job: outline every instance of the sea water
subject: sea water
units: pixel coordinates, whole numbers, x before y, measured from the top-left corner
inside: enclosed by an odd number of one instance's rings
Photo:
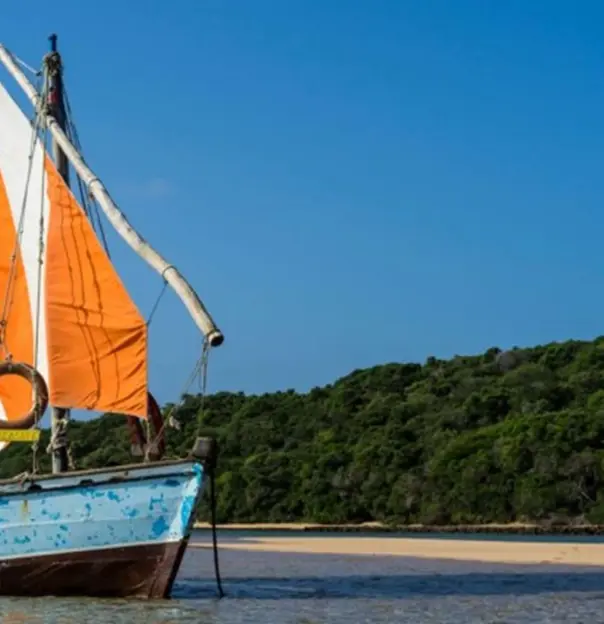
[[[58,624],[90,622],[96,624],[178,624],[182,623],[241,624],[245,623],[276,624],[436,623],[461,624],[563,623],[604,624],[604,568],[544,564],[534,565],[491,564],[401,557],[274,553],[223,549],[220,553],[220,563],[226,597],[217,600],[211,549],[190,547],[170,601],[85,600],[77,599],[0,599],[0,624]],[[238,541],[253,534],[224,532],[219,538],[221,542]],[[533,540],[537,538],[520,538],[456,535],[460,539]],[[211,541],[208,532],[194,534],[192,543],[209,545]],[[603,542],[601,538],[571,538],[575,541]],[[561,538],[538,538],[557,542]]]

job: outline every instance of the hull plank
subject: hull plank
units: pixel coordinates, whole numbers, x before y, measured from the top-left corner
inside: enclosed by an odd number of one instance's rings
[[[162,465],[144,464],[137,466],[79,473],[62,474],[32,482],[0,484],[0,595],[69,595],[164,598],[169,594],[192,529],[195,509],[202,492],[204,471],[200,463],[188,462],[167,463]]]
[[[167,543],[64,553],[11,559],[0,563],[0,594],[14,596],[73,596],[162,599],[168,597],[178,568],[186,547],[185,543]]]

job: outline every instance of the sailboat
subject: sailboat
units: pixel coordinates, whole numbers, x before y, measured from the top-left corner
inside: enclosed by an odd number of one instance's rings
[[[148,387],[148,328],[104,247],[94,224],[69,184],[72,171],[117,232],[175,290],[199,329],[206,352],[223,343],[223,335],[186,278],[135,231],[109,194],[99,176],[88,167],[66,125],[62,60],[53,34],[50,51],[43,59],[40,86],[34,86],[25,72],[28,66],[0,44],[0,60],[33,105],[33,122],[0,83],[0,438],[2,449],[9,444],[32,442],[32,470],[0,482],[0,594],[20,596],[60,595],[67,596],[168,598],[192,530],[195,511],[216,457],[212,439],[198,438],[187,458],[165,458],[164,420]],[[124,415],[131,427],[133,448],[140,456],[127,465],[80,471],[69,466],[67,423],[72,409]],[[51,413],[52,474],[41,474],[35,462],[41,420],[48,409]]]

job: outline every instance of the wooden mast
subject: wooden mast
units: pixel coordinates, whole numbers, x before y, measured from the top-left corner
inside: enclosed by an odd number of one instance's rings
[[[62,66],[62,60],[57,48],[57,35],[53,34],[49,37],[50,45],[50,51],[44,59],[44,70],[47,74],[48,86],[48,109],[64,132],[66,131],[66,115],[63,91]],[[68,471],[69,467],[67,448],[68,443],[66,426],[69,413],[68,409],[51,406],[51,442],[50,446],[52,461],[52,470],[54,474]],[[52,147],[55,164],[59,173],[69,188],[69,161],[58,143],[53,136]]]

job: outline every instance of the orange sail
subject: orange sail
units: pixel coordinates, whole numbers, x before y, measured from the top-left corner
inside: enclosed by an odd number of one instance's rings
[[[0,359],[6,357],[5,348],[15,360],[34,365],[47,381],[51,404],[58,407],[115,412],[145,418],[147,414],[147,329],[145,321],[130,297],[98,239],[87,217],[40,144],[36,145],[28,184],[28,160],[32,137],[32,129],[28,120],[4,88],[0,86],[0,315],[4,311],[5,329],[3,342],[0,346]],[[21,378],[5,377],[0,379],[0,418],[16,419],[28,410],[31,402],[31,388]]]

